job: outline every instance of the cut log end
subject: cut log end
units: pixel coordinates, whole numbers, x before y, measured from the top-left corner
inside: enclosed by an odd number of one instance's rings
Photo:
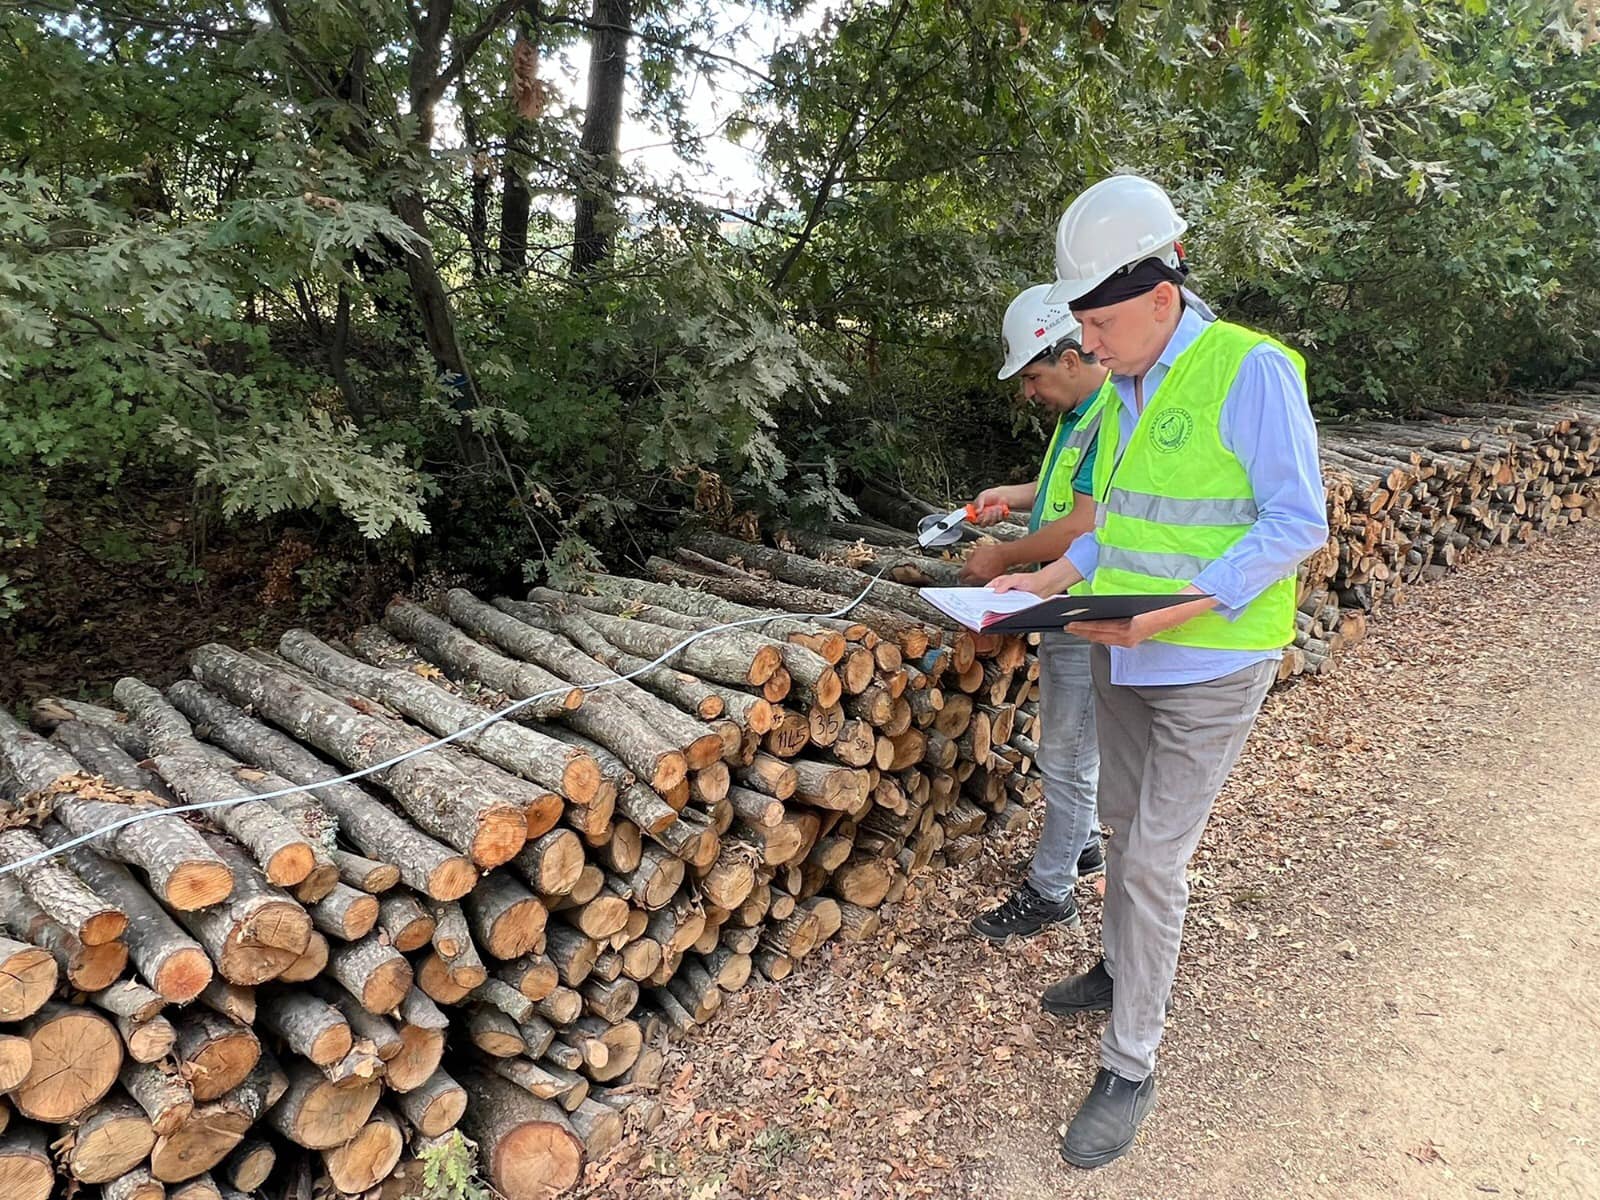
[[[380,1111],[348,1143],[324,1152],[324,1161],[331,1181],[339,1192],[348,1195],[358,1195],[369,1191],[390,1175],[398,1164],[403,1148],[403,1136],[398,1122],[390,1115]]]
[[[54,993],[59,975],[58,965],[49,950],[0,939],[0,1020],[15,1021],[33,1015]]]
[[[191,911],[212,906],[226,900],[232,892],[234,882],[232,873],[226,865],[217,861],[198,861],[178,865],[171,870],[166,879],[163,898],[172,908],[182,911]]]
[[[471,848],[472,861],[481,868],[488,869],[506,863],[521,850],[527,839],[528,821],[526,813],[521,807],[494,807],[483,812],[474,830]]]
[[[451,856],[443,860],[427,874],[427,893],[430,898],[443,902],[457,900],[469,893],[477,883],[478,872],[470,859],[464,856]],[[524,836],[526,829],[525,817],[521,823]]]
[[[184,946],[176,949],[164,956],[149,982],[156,992],[169,1001],[180,1004],[190,1002],[203,991],[213,978],[213,966],[203,950],[196,946]]]
[[[33,1119],[57,1123],[70,1119],[103,1097],[115,1081],[122,1062],[122,1044],[112,1023],[93,1011],[51,1005],[23,1027],[31,1045],[32,1065],[28,1076],[11,1096],[17,1111]]]

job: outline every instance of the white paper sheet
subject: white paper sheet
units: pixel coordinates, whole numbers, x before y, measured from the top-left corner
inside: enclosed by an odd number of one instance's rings
[[[984,614],[1010,614],[1023,611],[1041,602],[1040,597],[1021,590],[998,593],[986,587],[927,587],[920,589],[921,597],[971,631],[982,631]]]

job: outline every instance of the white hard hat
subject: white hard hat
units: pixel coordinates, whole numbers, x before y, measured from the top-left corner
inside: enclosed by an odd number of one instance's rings
[[[1028,288],[1014,298],[1005,312],[1002,325],[1002,340],[1005,359],[997,378],[1004,381],[1016,374],[1041,354],[1052,349],[1065,340],[1079,341],[1082,327],[1066,303],[1050,303],[1047,298],[1052,285],[1040,284]]]
[[[1096,288],[1121,268],[1157,256],[1172,266],[1177,266],[1177,244],[1187,227],[1162,187],[1140,176],[1125,174],[1109,177],[1089,187],[1074,200],[1059,221],[1056,236],[1056,284],[1049,290],[1048,301],[1063,304],[1078,300]]]

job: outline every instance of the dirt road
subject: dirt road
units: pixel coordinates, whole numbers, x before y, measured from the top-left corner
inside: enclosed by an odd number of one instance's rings
[[[1600,1198],[1600,594],[1600,525],[1522,553],[1485,560],[1414,597],[1363,646],[1343,656],[1337,677],[1275,692],[1215,815],[1192,871],[1193,898],[1173,1017],[1162,1054],[1160,1102],[1131,1156],[1098,1173],[1075,1172],[1055,1156],[1058,1131],[1094,1072],[1098,1021],[1058,1022],[1039,1013],[1035,997],[1046,983],[1093,960],[1098,902],[1085,890],[1086,928],[995,951],[964,934],[964,915],[1001,890],[1028,841],[1006,847],[981,871],[947,871],[899,909],[881,943],[838,948],[781,987],[747,990],[686,1051],[664,1096],[672,1113],[661,1136],[595,1173],[593,1191],[617,1196],[895,1196],[1055,1198],[1479,1197]]]

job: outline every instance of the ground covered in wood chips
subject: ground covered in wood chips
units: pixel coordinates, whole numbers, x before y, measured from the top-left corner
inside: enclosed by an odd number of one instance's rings
[[[1020,1197],[1337,1197],[1600,1197],[1600,755],[1593,729],[1600,693],[1600,526],[1588,525],[1529,550],[1488,557],[1441,584],[1419,589],[1376,624],[1369,642],[1340,656],[1337,675],[1276,690],[1218,806],[1191,872],[1193,895],[1173,1014],[1161,1056],[1159,1101],[1131,1156],[1094,1174],[1072,1170],[1055,1155],[1059,1133],[1096,1069],[1099,1019],[1055,1020],[1037,1009],[1038,991],[1096,956],[1098,899],[1084,886],[1085,927],[995,949],[966,933],[968,915],[999,898],[1031,845],[1032,830],[993,842],[979,866],[941,871],[893,908],[878,941],[824,948],[781,986],[748,987],[671,1059],[662,1089],[666,1123],[589,1170],[586,1195],[625,1197]]]

